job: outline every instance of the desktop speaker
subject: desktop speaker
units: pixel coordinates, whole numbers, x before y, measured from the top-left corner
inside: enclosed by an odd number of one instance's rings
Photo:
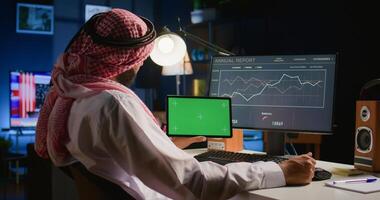
[[[367,171],[375,172],[380,171],[380,101],[370,100],[360,100],[356,102],[356,121],[355,144],[355,153],[354,162],[355,168]]]

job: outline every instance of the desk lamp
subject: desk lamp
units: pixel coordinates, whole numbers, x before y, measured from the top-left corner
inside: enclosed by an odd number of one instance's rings
[[[181,82],[180,75],[188,75],[193,74],[193,71],[189,56],[187,50],[185,53],[185,56],[177,63],[173,65],[163,66],[162,70],[161,75],[166,76],[171,76],[175,75],[176,77],[176,94],[179,95],[180,95],[180,86]]]
[[[154,41],[154,46],[151,54],[150,55],[151,59],[157,64],[163,67],[162,75],[169,74],[176,75],[177,85],[177,95],[179,95],[179,91],[180,79],[179,75],[188,74],[192,74],[192,70],[190,60],[188,55],[187,50],[186,44],[183,38],[189,39],[195,42],[200,45],[212,50],[221,55],[228,56],[235,54],[220,47],[202,39],[201,38],[186,31],[181,27],[180,23],[180,19],[178,17],[179,28],[178,33],[171,32],[169,28],[165,26]],[[173,73],[176,71],[181,73]]]
[[[150,56],[153,61],[157,64],[161,66],[167,66],[172,65],[179,62],[185,55],[186,49],[186,44],[183,38],[189,39],[207,48],[212,50],[221,55],[230,56],[235,54],[222,48],[186,31],[179,25],[178,34],[170,31],[170,29],[165,26],[154,41],[154,47]]]

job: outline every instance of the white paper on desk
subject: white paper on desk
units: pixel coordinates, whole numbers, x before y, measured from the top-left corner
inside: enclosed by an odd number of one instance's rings
[[[333,181],[324,183],[326,186],[338,188],[342,189],[356,192],[365,193],[380,192],[380,179],[376,177],[372,176],[361,176],[359,177],[355,177],[355,179],[358,178],[377,178],[377,181],[370,183],[343,183],[333,184]]]

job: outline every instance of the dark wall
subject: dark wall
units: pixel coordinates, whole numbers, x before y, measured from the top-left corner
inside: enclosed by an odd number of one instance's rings
[[[380,77],[380,72],[376,68],[377,58],[375,54],[375,44],[378,40],[374,33],[373,29],[379,18],[379,13],[374,11],[375,5],[372,3],[357,3],[341,1],[339,5],[343,12],[338,14],[338,31],[340,59],[336,91],[336,109],[335,113],[337,128],[334,136],[324,137],[324,143],[322,147],[322,158],[342,162],[353,163],[355,120],[355,102],[358,98],[360,89],[366,82],[372,79]]]
[[[9,71],[17,69],[21,70],[40,71],[51,71],[52,61],[52,35],[40,35],[34,34],[16,33],[16,1],[4,1],[2,4],[2,10],[0,13],[0,25],[1,29],[0,46],[0,112],[0,127],[9,127]]]
[[[234,1],[224,1],[226,4],[219,4],[211,1],[221,12],[222,18],[213,23],[213,42],[227,49],[244,49],[245,55],[280,54],[291,54],[338,53],[338,66],[336,90],[336,99],[334,116],[336,127],[333,136],[323,136],[321,159],[346,163],[353,163],[355,120],[355,102],[358,98],[360,87],[369,80],[380,77],[380,73],[376,65],[377,58],[374,54],[375,45],[374,27],[379,14],[371,9],[377,7],[371,3],[359,3],[341,0],[329,1],[305,1],[299,0],[285,1],[275,0],[262,2],[256,1],[238,0]],[[162,0],[158,8],[158,18],[160,23],[175,26],[177,16],[181,17],[185,24],[190,21],[191,1],[177,2],[175,11],[171,7],[165,6],[168,1]],[[161,77],[161,101],[166,93],[174,93],[175,79]]]
[[[190,13],[192,9],[192,1],[190,0],[177,1],[165,0],[156,0],[154,4],[154,9],[155,23],[157,30],[160,30],[163,26],[167,26],[171,31],[177,31],[179,27],[178,26],[177,18],[180,17],[182,25],[186,25],[190,24]],[[156,104],[155,109],[160,110],[165,110],[165,101],[166,95],[171,94],[173,95],[176,94],[176,80],[175,76],[160,76],[159,81],[158,92],[157,96],[158,96]],[[180,93],[184,94],[183,84],[185,83],[184,77],[182,77],[182,84],[180,88]],[[158,68],[160,66],[154,65]]]

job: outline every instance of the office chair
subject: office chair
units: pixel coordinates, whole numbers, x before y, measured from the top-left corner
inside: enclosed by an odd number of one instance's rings
[[[61,170],[66,174],[72,178],[75,182],[79,197],[80,200],[89,200],[87,199],[96,200],[131,200],[136,199],[130,195],[119,186],[118,185],[107,180],[103,178],[89,172],[81,163],[77,162],[67,167],[62,167]]]
[[[75,184],[80,200],[129,200],[136,199],[131,196],[119,186],[103,178],[89,172],[81,163],[78,162],[66,167],[58,167],[62,172],[74,180]],[[39,157],[34,150],[34,144],[27,144],[28,155],[28,159],[27,188],[26,195],[28,199],[32,200],[36,199],[43,200],[51,199],[52,195],[52,165],[51,161]],[[39,180],[39,184],[35,184],[35,180]]]

